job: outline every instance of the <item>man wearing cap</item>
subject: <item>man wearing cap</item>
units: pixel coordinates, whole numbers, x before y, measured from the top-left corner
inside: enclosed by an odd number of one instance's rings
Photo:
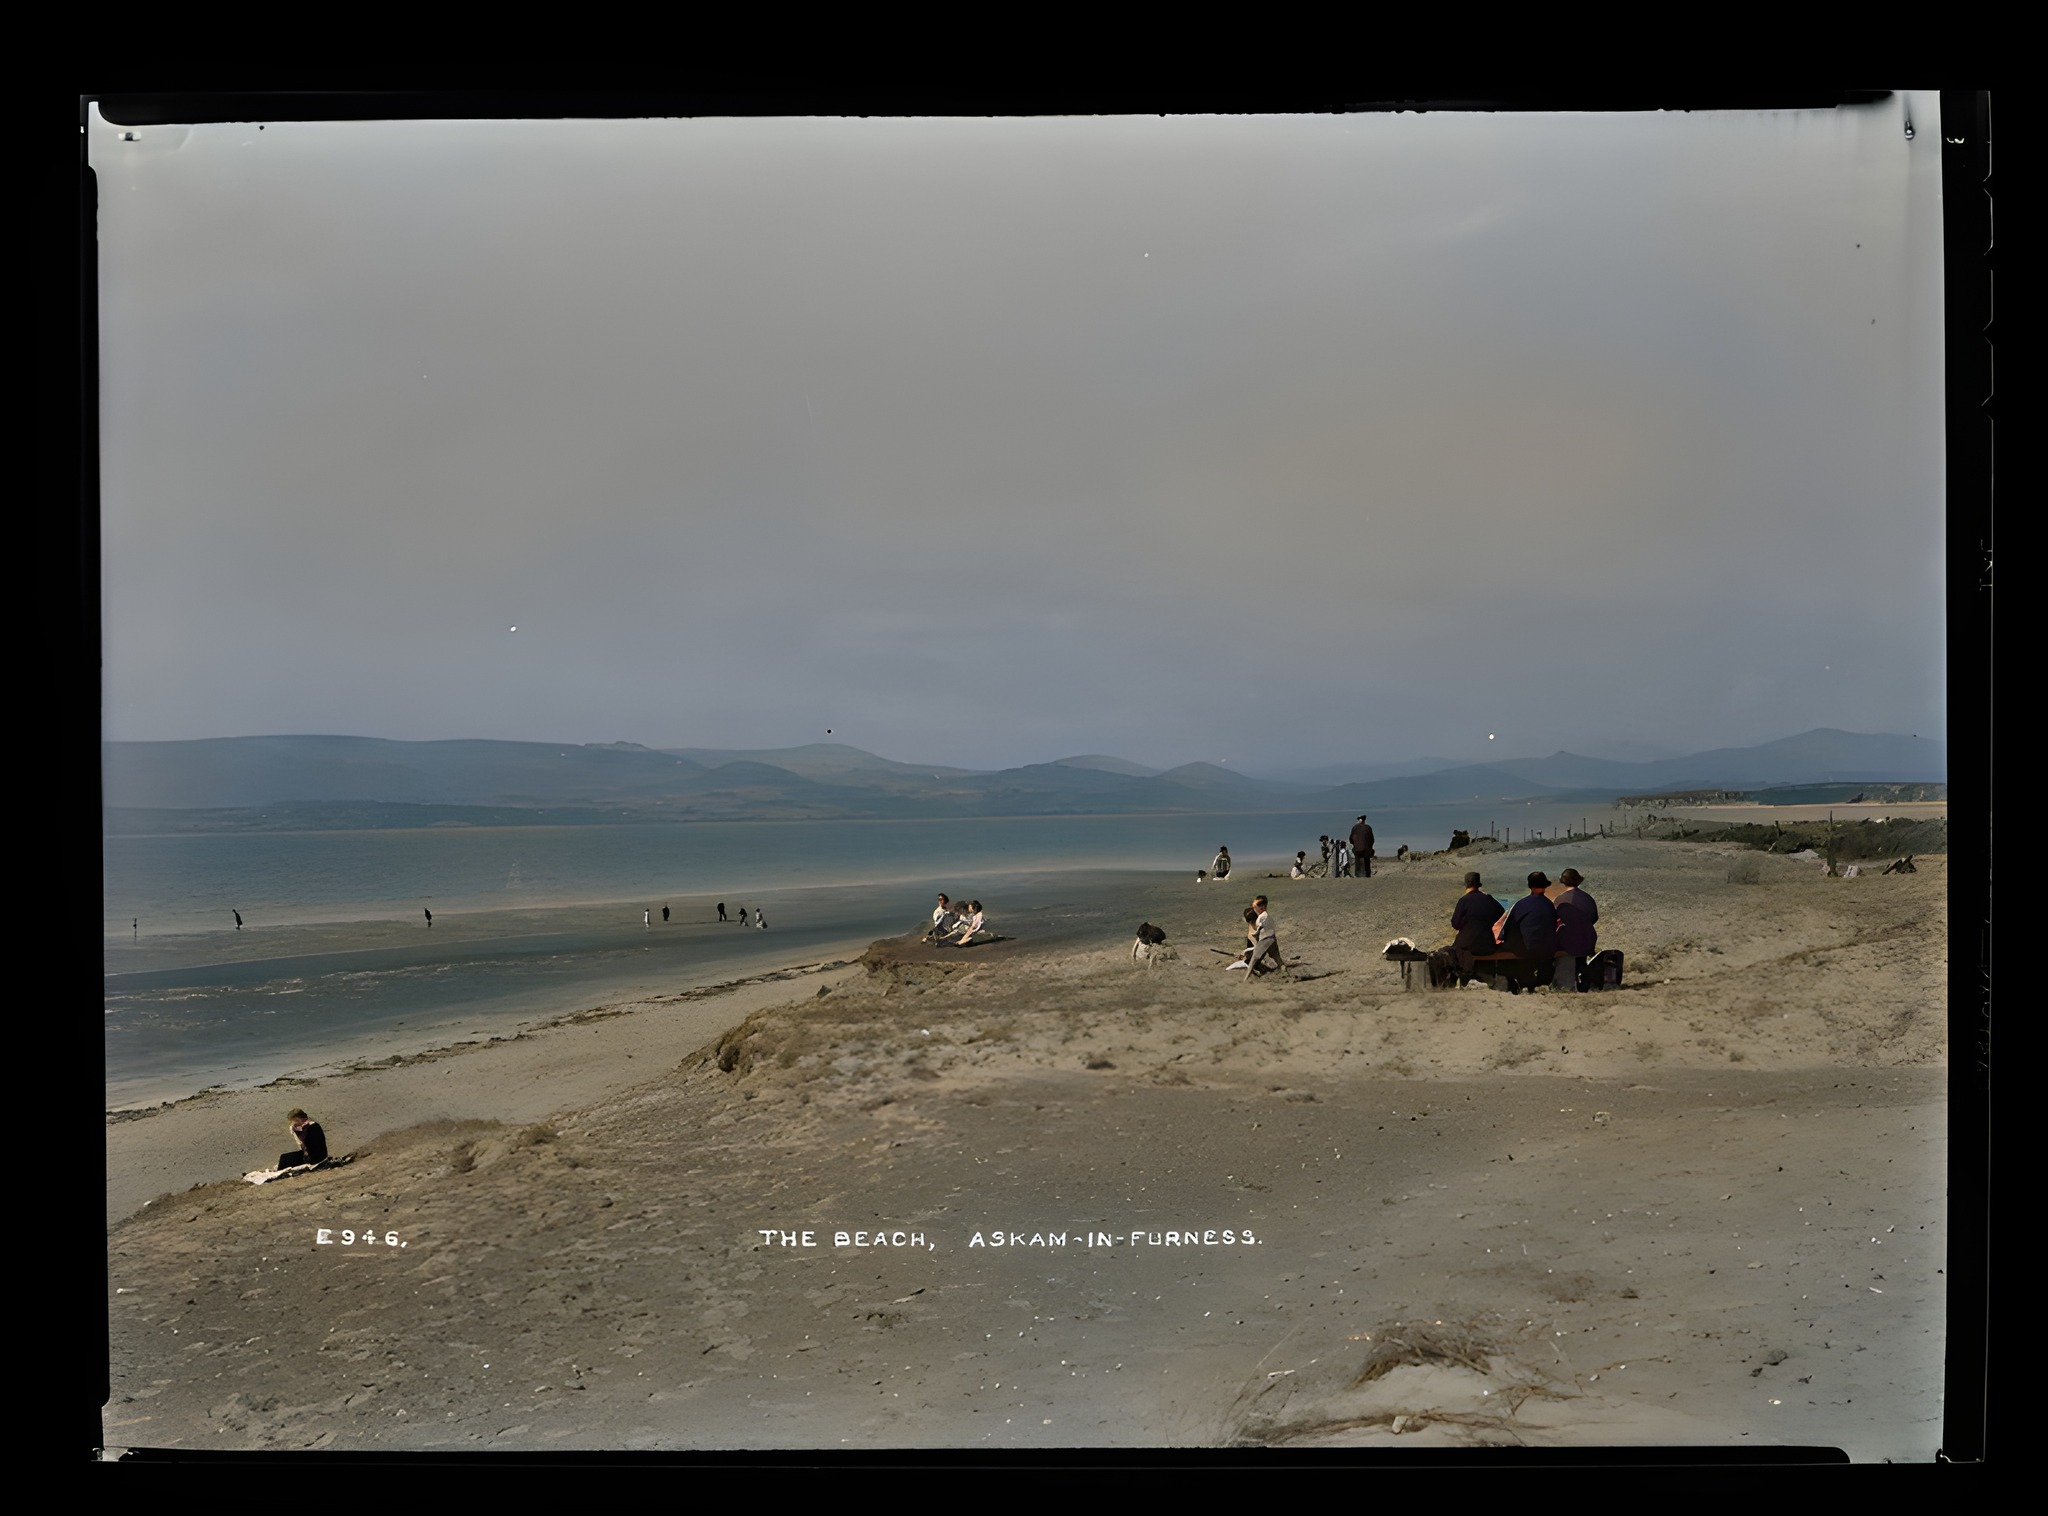
[[[1351,831],[1349,838],[1353,862],[1353,877],[1370,877],[1374,843],[1374,831],[1367,823],[1367,817],[1361,813]]]
[[[1464,875],[1465,894],[1459,898],[1451,920],[1455,935],[1451,949],[1456,958],[1460,974],[1468,980],[1475,971],[1477,957],[1494,953],[1497,949],[1492,926],[1505,913],[1501,904],[1482,889],[1480,873],[1469,872]]]
[[[1551,977],[1557,949],[1557,912],[1547,894],[1551,882],[1541,870],[1527,875],[1528,893],[1510,909],[1502,936],[1502,943],[1523,959],[1543,965],[1546,980]]]
[[[1575,869],[1567,868],[1559,875],[1559,883],[1565,887],[1553,900],[1557,918],[1557,950],[1564,956],[1559,959],[1555,983],[1558,988],[1584,989],[1587,962],[1596,953],[1598,909],[1594,899],[1581,888],[1583,877]]]

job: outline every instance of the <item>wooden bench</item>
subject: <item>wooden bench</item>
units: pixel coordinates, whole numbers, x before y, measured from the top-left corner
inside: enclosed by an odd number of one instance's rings
[[[1513,988],[1537,988],[1551,983],[1555,973],[1555,960],[1530,958],[1504,950],[1490,954],[1474,956],[1474,977],[1485,978],[1489,983],[1503,981]]]

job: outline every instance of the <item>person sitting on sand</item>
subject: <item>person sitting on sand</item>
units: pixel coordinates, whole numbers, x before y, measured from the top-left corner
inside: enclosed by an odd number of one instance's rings
[[[1527,875],[1528,893],[1509,910],[1501,944],[1524,959],[1542,965],[1549,977],[1557,952],[1557,912],[1547,893],[1551,882],[1541,870]]]
[[[1305,849],[1297,852],[1289,875],[1290,879],[1304,879],[1309,877]]]
[[[1231,861],[1227,847],[1220,847],[1209,871],[1212,880],[1220,881],[1228,877],[1231,867]]]
[[[992,940],[994,934],[987,926],[982,904],[978,900],[969,902],[966,911],[960,921],[957,935],[949,939],[953,945],[964,947],[978,940]]]
[[[1245,914],[1249,921],[1248,937],[1250,944],[1243,956],[1227,965],[1225,969],[1244,969],[1255,975],[1280,969],[1284,964],[1266,897],[1258,896]]]
[[[1597,950],[1598,907],[1593,898],[1581,888],[1583,877],[1576,869],[1567,868],[1559,875],[1559,883],[1565,887],[1553,900],[1557,918],[1557,949],[1559,953],[1555,983],[1557,988],[1577,990],[1585,988],[1586,964]]]
[[[755,909],[753,925],[757,928],[762,929],[766,929],[765,916],[760,908]]]
[[[302,1109],[294,1109],[289,1116],[289,1130],[298,1146],[280,1155],[274,1167],[281,1169],[324,1162],[328,1157],[328,1151],[322,1128]]]
[[[940,940],[957,930],[961,918],[945,893],[937,895],[937,904],[932,913],[931,925],[923,935],[927,942]]]
[[[1504,915],[1504,909],[1498,901],[1482,890],[1480,873],[1468,871],[1464,876],[1465,893],[1460,897],[1450,921],[1455,935],[1451,948],[1456,957],[1460,974],[1468,980],[1475,971],[1475,958],[1495,953],[1499,949],[1493,933],[1494,923]]]

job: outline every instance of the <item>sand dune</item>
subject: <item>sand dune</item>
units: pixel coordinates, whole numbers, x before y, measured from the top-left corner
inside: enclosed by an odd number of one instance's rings
[[[1603,910],[1602,943],[1628,953],[1629,984],[1615,995],[1406,990],[1379,950],[1393,936],[1440,944],[1464,861],[1432,858],[1366,881],[1156,880],[1101,906],[1003,921],[1016,940],[962,952],[880,943],[859,963],[679,1006],[649,1005],[448,1057],[110,1123],[113,1385],[105,1435],[110,1446],[411,1448],[1030,1447],[1431,1442],[1821,1444],[1861,1457],[1929,1458],[1939,1437],[1944,1308],[1946,952],[1944,860],[1906,876],[1827,880],[1812,863],[1760,857],[1760,884],[1727,883],[1733,850],[1611,839],[1482,859],[1496,894],[1528,867],[1580,867]],[[259,1189],[228,1177],[274,1153],[279,1104],[305,1103],[363,1152],[351,1167]],[[1291,975],[1252,983],[1217,969],[1253,889],[1271,894]],[[1129,930],[1141,916],[1166,926],[1179,959],[1133,964]]]

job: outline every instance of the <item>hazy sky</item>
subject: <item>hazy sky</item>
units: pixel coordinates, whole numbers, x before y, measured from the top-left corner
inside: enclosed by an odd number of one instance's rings
[[[891,756],[987,768],[1087,751],[1268,769],[1333,761],[1754,743],[1816,726],[1940,735],[1943,721],[1943,386],[1939,100],[1928,91],[1842,111],[1623,115],[273,124],[89,129],[100,194],[106,735],[115,740],[297,732],[751,747],[839,739]]]

